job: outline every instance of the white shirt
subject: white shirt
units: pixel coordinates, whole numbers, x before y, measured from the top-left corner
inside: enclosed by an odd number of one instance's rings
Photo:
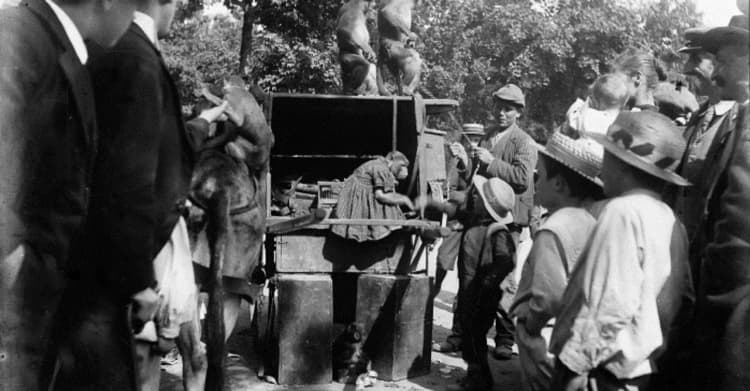
[[[65,11],[56,4],[50,0],[45,0],[52,10],[60,22],[77,56],[82,64],[86,64],[88,57],[88,53],[83,38],[75,24],[65,12]]]
[[[649,359],[651,354],[664,343],[667,336],[662,334],[661,321],[668,322],[672,319],[661,319],[656,297],[663,295],[667,303],[683,294],[677,284],[668,285],[669,291],[661,292],[669,278],[675,281],[685,278],[686,269],[672,269],[687,253],[686,235],[669,206],[660,200],[656,194],[642,189],[637,189],[612,199],[603,210],[570,279],[562,300],[562,306],[553,332],[550,350],[572,371],[583,374],[602,364],[618,378],[632,378],[654,372]]]
[[[154,21],[152,17],[144,13],[135,10],[133,22],[140,28],[154,45],[158,47],[157,29]]]

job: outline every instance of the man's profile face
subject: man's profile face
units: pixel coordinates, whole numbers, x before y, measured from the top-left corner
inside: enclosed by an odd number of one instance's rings
[[[750,66],[748,63],[748,48],[741,45],[728,45],[720,48],[716,55],[716,67],[714,72],[713,79],[716,84],[721,90],[721,95],[722,99],[732,100],[743,102],[748,99],[749,94]]]
[[[683,69],[683,73],[690,75],[695,75],[703,78],[707,80],[710,80],[713,74],[715,67],[714,63],[716,58],[709,52],[702,50],[697,50],[690,53]]]
[[[493,99],[493,115],[495,118],[499,127],[504,129],[515,124],[517,119],[520,115],[519,109],[513,104],[509,102],[497,99]]]
[[[136,2],[133,0],[94,0],[95,4],[93,17],[96,22],[94,32],[90,38],[98,44],[104,47],[112,47],[127,30],[133,20],[133,16],[136,9]]]

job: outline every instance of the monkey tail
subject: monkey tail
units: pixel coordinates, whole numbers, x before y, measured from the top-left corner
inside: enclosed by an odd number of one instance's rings
[[[223,310],[224,295],[222,280],[222,270],[227,250],[229,227],[229,194],[223,189],[217,189],[208,200],[208,216],[207,237],[210,249],[209,288],[209,298],[206,325],[207,337],[207,359],[208,363],[206,379],[206,391],[224,391],[224,365],[226,353],[224,317]]]

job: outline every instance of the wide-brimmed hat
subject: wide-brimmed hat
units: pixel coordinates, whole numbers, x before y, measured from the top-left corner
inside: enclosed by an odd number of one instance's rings
[[[600,172],[603,158],[603,150],[601,145],[588,138],[573,139],[559,132],[555,132],[548,140],[546,146],[538,146],[540,152],[544,155],[560,163],[590,181],[599,186],[603,186],[602,180],[598,177]]]
[[[493,98],[499,100],[506,101],[511,103],[522,108],[525,107],[525,99],[524,95],[522,91],[519,87],[514,84],[508,84],[495,91],[492,95]]]
[[[609,128],[606,135],[591,134],[591,137],[603,145],[605,149],[626,163],[660,179],[679,186],[687,186],[691,183],[674,172],[677,167],[686,149],[686,143],[680,131],[669,118],[661,114],[649,111],[639,112],[621,112]]]
[[[515,193],[509,184],[498,178],[494,177],[488,179],[480,175],[473,176],[473,184],[478,191],[484,203],[485,208],[494,220],[502,224],[509,224],[513,222],[513,217],[511,211],[515,204]]]
[[[702,39],[699,40],[699,45],[704,49],[712,53],[717,53],[722,46],[735,45],[747,47],[749,42],[749,20],[747,15],[736,15],[731,18],[728,26],[716,27],[711,29],[706,32]]]
[[[678,52],[683,53],[687,53],[706,50],[701,46],[701,42],[707,31],[711,28],[705,27],[698,27],[686,29],[684,34],[685,40],[685,44],[682,48],[678,49]]]

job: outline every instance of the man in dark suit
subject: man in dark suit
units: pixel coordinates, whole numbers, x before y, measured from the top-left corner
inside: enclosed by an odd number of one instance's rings
[[[60,352],[60,357],[72,357],[73,364],[62,368],[57,385],[63,388],[90,389],[159,389],[159,356],[168,351],[182,324],[196,317],[197,296],[185,222],[183,218],[196,152],[207,138],[209,123],[219,118],[227,107],[226,103],[207,111],[187,126],[182,121],[181,107],[176,88],[158,48],[158,38],[167,34],[175,12],[176,1],[140,0],[133,23],[115,47],[107,51],[91,45],[92,59],[89,65],[96,99],[107,104],[96,107],[100,130],[98,158],[93,171],[91,205],[86,227],[87,245],[82,252],[82,258],[90,267],[84,283],[67,294],[65,307],[71,310],[64,322],[66,333]],[[124,304],[135,291],[159,290],[160,301],[157,319],[133,339],[127,324]],[[176,293],[174,284],[165,284],[163,279],[168,273],[182,290]]]
[[[525,106],[525,98],[520,88],[513,84],[508,84],[493,93],[493,115],[498,123],[489,129],[474,152],[479,168],[477,173],[489,177],[497,177],[510,184],[516,194],[516,201],[513,211],[514,223],[508,226],[517,249],[523,229],[529,226],[534,196],[533,173],[537,163],[537,150],[531,137],[516,124]],[[495,348],[492,355],[498,359],[510,359],[512,355],[512,346],[514,342],[514,326],[505,309],[498,305],[496,324]]]
[[[695,175],[693,191],[699,196],[693,198],[689,209],[698,213],[691,238],[690,255],[692,265],[697,267],[696,329],[694,338],[695,380],[691,385],[700,390],[745,390],[750,382],[750,278],[750,220],[747,215],[750,208],[750,116],[748,104],[750,75],[747,7],[745,2],[744,14],[733,17],[729,26],[710,29],[700,41],[700,46],[716,56],[716,66],[712,78],[721,91],[721,99],[736,102],[726,109],[724,115],[708,119],[705,127],[697,127],[690,135],[687,158],[696,155],[697,139],[713,131],[708,146],[704,149],[700,175]],[[684,169],[697,169],[688,165]]]
[[[84,39],[93,40],[104,46],[112,46],[130,24],[135,4],[132,0],[28,0],[0,11],[0,136],[0,253],[0,383],[9,390],[34,390],[43,388],[48,377],[41,368],[52,330],[52,318],[58,307],[60,294],[70,277],[79,273],[72,263],[71,250],[79,245],[89,199],[89,180],[96,150],[97,133],[90,79],[84,67],[88,57]]]

